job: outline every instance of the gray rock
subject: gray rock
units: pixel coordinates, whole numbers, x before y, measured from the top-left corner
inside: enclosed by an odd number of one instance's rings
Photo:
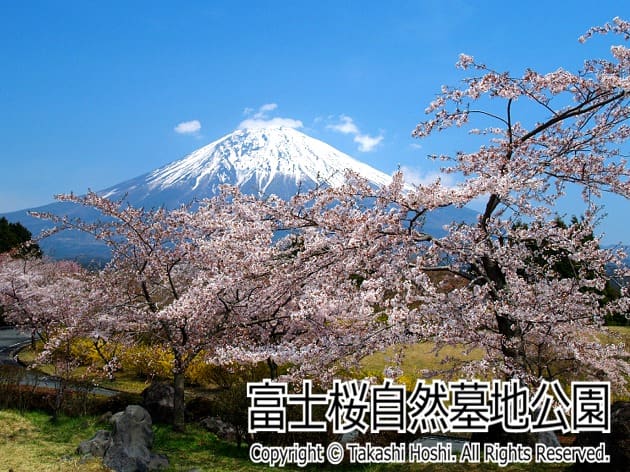
[[[107,411],[107,412],[101,415],[97,420],[98,423],[109,423],[110,420],[113,415],[114,414],[110,411]]]
[[[207,417],[200,421],[200,425],[210,432],[214,434],[220,439],[228,441],[236,441],[236,430],[234,426],[224,421],[219,417]]]
[[[113,426],[112,439],[112,444],[104,456],[104,464],[118,472],[141,472],[168,467],[168,462],[165,457],[156,455],[150,452],[153,442],[152,420],[147,410],[138,405],[129,405],[124,412],[115,413],[110,420]]]
[[[148,411],[155,422],[168,423],[172,423],[174,414],[174,388],[171,384],[164,382],[152,382],[142,393],[143,401],[143,405]]]
[[[358,439],[360,435],[359,431],[355,430],[352,431],[341,436],[340,441],[342,443],[356,442]]]
[[[111,432],[104,430],[98,430],[91,439],[81,442],[77,449],[77,453],[83,456],[91,456],[101,458],[103,458],[106,452],[112,443]]]
[[[165,456],[154,454],[150,450],[153,444],[152,420],[147,410],[138,405],[129,405],[124,412],[115,413],[110,419],[113,429],[111,433],[107,431],[98,431],[91,440],[82,442],[77,450],[80,454],[103,458],[104,464],[117,472],[144,472],[165,469],[169,466],[168,460]]]
[[[545,432],[541,432],[535,433],[536,443],[543,444],[549,447],[560,447],[561,445],[556,434],[552,431]]]

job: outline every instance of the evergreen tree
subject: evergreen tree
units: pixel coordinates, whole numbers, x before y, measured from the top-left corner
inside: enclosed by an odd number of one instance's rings
[[[29,257],[41,257],[42,253],[37,243],[31,242],[32,235],[30,231],[20,223],[11,223],[4,217],[0,217],[0,253],[4,253],[13,251],[15,256],[24,258]],[[6,325],[4,318],[4,307],[0,304],[0,326]]]
[[[31,242],[32,234],[27,228],[20,223],[11,223],[4,217],[0,217],[0,253],[3,253],[15,250],[17,257],[41,257],[42,254],[38,244]]]

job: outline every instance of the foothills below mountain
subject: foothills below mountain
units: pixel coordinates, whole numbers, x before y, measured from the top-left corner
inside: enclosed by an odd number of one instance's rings
[[[240,129],[198,149],[185,157],[148,173],[103,190],[98,193],[114,200],[125,198],[130,204],[147,208],[165,207],[172,208],[200,199],[216,195],[223,184],[237,185],[244,193],[262,195],[275,194],[282,198],[288,198],[300,191],[305,191],[319,184],[338,186],[344,182],[345,170],[350,169],[375,185],[382,185],[392,181],[390,176],[337,150],[331,146],[291,128],[271,128]],[[67,231],[43,240],[41,246],[45,253],[55,258],[71,258],[86,262],[93,260],[101,261],[108,258],[107,249],[87,235]],[[28,216],[28,211],[47,212],[92,221],[98,217],[94,211],[67,202],[57,202],[45,206],[4,214],[9,221],[19,221],[35,235],[52,225],[48,222]],[[426,230],[435,235],[443,234],[442,226],[453,221],[472,221],[477,214],[469,209],[446,208],[432,212],[427,219]]]

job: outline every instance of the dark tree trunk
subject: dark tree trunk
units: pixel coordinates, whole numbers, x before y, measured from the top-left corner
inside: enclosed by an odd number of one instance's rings
[[[278,374],[278,366],[273,360],[271,357],[268,357],[267,362],[268,368],[269,366],[270,375],[270,379],[273,380],[277,378]]]
[[[185,400],[184,396],[185,392],[185,376],[184,372],[179,372],[174,374],[174,386],[173,413],[173,430],[181,432],[185,431]]]

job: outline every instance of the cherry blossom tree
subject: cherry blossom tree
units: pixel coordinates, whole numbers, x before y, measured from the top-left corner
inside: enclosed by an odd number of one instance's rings
[[[86,271],[75,262],[67,261],[55,261],[34,257],[13,257],[4,253],[0,258],[0,302],[5,308],[7,321],[21,331],[31,332],[31,341],[33,349],[38,338],[44,343],[36,364],[52,364],[57,379],[54,400],[52,406],[55,418],[60,411],[63,404],[67,387],[79,362],[73,344],[79,336],[83,335],[92,318],[91,292],[87,281],[89,277]]]
[[[7,320],[19,329],[30,332],[33,344],[39,337],[45,344],[49,342],[52,336],[65,326],[68,319],[74,310],[80,310],[78,301],[84,296],[83,278],[86,272],[77,264],[70,261],[52,261],[47,259],[15,257],[4,253],[0,258],[0,303],[5,307]]]
[[[71,228],[88,232],[111,247],[112,259],[104,269],[90,278],[96,296],[92,303],[92,320],[81,324],[87,337],[101,339],[124,336],[131,345],[149,337],[169,349],[173,359],[172,368],[175,391],[175,426],[183,428],[185,372],[202,352],[208,362],[219,363],[274,361],[294,364],[299,372],[325,376],[341,358],[347,363],[386,345],[384,332],[393,333],[392,323],[386,323],[374,307],[391,278],[400,279],[392,267],[391,255],[384,250],[392,241],[384,228],[405,211],[389,208],[391,199],[385,195],[402,187],[399,177],[391,186],[380,190],[376,204],[366,205],[357,195],[374,189],[356,179],[341,189],[317,189],[286,202],[274,197],[263,199],[241,194],[236,188],[226,188],[221,196],[199,202],[197,208],[145,210],[131,207],[123,202],[113,202],[92,192],[84,196],[64,195],[58,199],[91,207],[103,215],[101,222],[89,223],[44,214],[59,224],[56,230]],[[407,265],[402,252],[398,259]]]
[[[210,299],[210,295],[203,306],[191,308],[189,291],[193,293],[215,289],[219,292],[230,284],[230,273],[226,271],[217,272],[215,267],[201,267],[197,258],[203,253],[205,263],[217,265],[216,254],[229,231],[224,231],[211,211],[204,211],[209,223],[202,232],[190,225],[190,215],[185,208],[169,212],[164,209],[148,210],[134,208],[121,202],[113,202],[92,192],[84,196],[62,195],[59,199],[90,207],[101,213],[103,220],[96,223],[74,221],[49,215],[39,215],[53,219],[59,224],[55,231],[67,228],[75,228],[92,234],[95,238],[108,244],[112,251],[112,258],[105,268],[93,280],[94,288],[102,294],[101,306],[93,315],[100,328],[99,337],[106,340],[115,333],[130,345],[148,337],[168,348],[173,357],[172,370],[175,391],[174,424],[181,429],[184,423],[184,386],[186,369],[200,352],[218,341],[211,334],[220,328],[210,321],[219,303],[216,297]],[[198,270],[204,270],[209,275],[204,285],[195,280]],[[207,248],[200,252],[198,242],[203,241],[214,241],[213,251]],[[226,249],[228,257],[233,252]]]
[[[103,215],[103,221],[90,223],[45,215],[58,223],[57,230],[68,228],[80,229],[107,243],[112,250],[112,261],[90,281],[100,294],[99,308],[95,308],[88,335],[93,336],[95,331],[105,340],[115,332],[131,344],[149,338],[168,348],[173,358],[171,367],[175,389],[174,422],[176,427],[183,428],[185,375],[192,362],[202,353],[214,362],[239,360],[253,361],[269,358],[269,346],[278,344],[276,339],[288,336],[286,329],[299,330],[296,325],[287,322],[295,318],[291,308],[295,298],[296,287],[286,277],[288,248],[272,243],[279,228],[279,221],[260,211],[271,202],[262,202],[234,191],[200,202],[193,212],[188,208],[147,210],[134,208],[122,202],[113,202],[92,192],[84,196],[64,195],[58,199],[91,207]]]
[[[620,300],[603,305],[602,294],[612,266],[617,268],[614,277],[627,278],[619,252],[600,249],[600,237],[593,238],[598,217],[597,198],[604,192],[630,197],[630,172],[622,153],[630,135],[628,120],[630,113],[630,50],[622,45],[611,47],[612,59],[586,60],[583,70],[574,73],[561,69],[545,74],[529,69],[519,76],[498,72],[462,53],[457,66],[472,73],[460,88],[445,87],[426,110],[429,119],[419,124],[413,134],[420,139],[449,128],[460,128],[486,139],[478,150],[434,157],[446,162],[443,172],[462,176],[462,182],[450,188],[438,183],[428,187],[418,187],[402,197],[405,204],[430,209],[450,204],[462,205],[481,198],[486,204],[476,224],[453,224],[444,238],[433,239],[416,261],[427,272],[441,268],[468,282],[466,286],[444,293],[418,294],[418,334],[433,338],[440,345],[456,343],[483,348],[486,354],[481,361],[470,363],[471,372],[493,371],[508,377],[519,377],[531,384],[541,377],[554,377],[566,370],[607,377],[621,388],[630,369],[622,346],[604,344],[600,335],[604,316],[614,310],[628,313],[627,291],[624,287]],[[556,224],[555,205],[571,187],[581,188],[584,204],[581,222],[567,227]],[[616,17],[611,24],[589,30],[582,41],[598,33],[615,33],[627,40],[630,34],[630,24]],[[561,258],[571,263],[571,277],[556,268]]]
[[[480,347],[483,359],[466,361],[462,367],[470,375],[489,375],[520,379],[529,385],[575,372],[595,378],[607,377],[617,388],[624,389],[629,369],[624,346],[606,342],[610,334],[602,328],[605,316],[614,312],[628,313],[627,287],[616,301],[607,300],[603,292],[612,278],[620,283],[629,276],[621,251],[602,249],[596,232],[599,213],[597,198],[605,191],[628,199],[630,174],[622,151],[628,140],[630,54],[625,46],[613,46],[611,59],[586,60],[583,70],[573,73],[560,69],[544,75],[529,69],[520,76],[497,72],[463,54],[457,66],[473,73],[460,88],[445,87],[427,109],[428,120],[419,124],[413,134],[420,139],[449,128],[464,129],[485,143],[475,151],[433,157],[445,161],[444,172],[458,176],[460,183],[447,187],[440,182],[408,188],[397,174],[392,185],[376,190],[354,175],[343,189],[325,189],[299,196],[278,210],[294,242],[294,264],[286,277],[295,288],[304,273],[310,280],[293,300],[294,319],[320,327],[318,337],[301,325],[302,336],[286,337],[285,356],[304,354],[299,367],[322,375],[323,368],[353,353],[358,356],[394,343],[433,340],[438,349],[446,345],[463,345],[468,352]],[[444,237],[436,238],[422,230],[425,215],[438,208],[465,205],[477,199],[486,203],[475,224],[453,223]],[[584,202],[579,222],[568,226],[557,223],[556,205],[571,188],[580,188]],[[628,40],[629,24],[616,18],[611,24],[589,30],[583,40],[599,33],[615,33]],[[448,291],[444,286],[444,273],[450,273]]]
[[[272,297],[256,310],[274,315],[270,324],[260,325],[256,329],[271,330],[267,335],[259,334],[255,336],[269,341],[257,346],[258,352],[248,341],[233,344],[228,351],[217,352],[217,357],[223,360],[270,356],[282,363],[292,365],[291,376],[308,376],[324,380],[332,375],[356,367],[360,358],[406,338],[407,331],[396,307],[387,305],[391,289],[412,283],[402,278],[416,249],[416,235],[403,232],[401,224],[407,217],[407,209],[393,204],[394,196],[401,196],[403,182],[399,174],[390,185],[376,189],[355,175],[348,174],[347,184],[338,188],[320,188],[295,196],[288,201],[272,198],[260,200],[235,194],[233,202],[241,206],[243,197],[255,208],[253,214],[270,223],[274,229],[273,256],[266,261],[267,281]]]
[[[458,66],[473,73],[460,88],[445,88],[427,109],[428,119],[417,127],[413,135],[423,138],[447,128],[466,129],[485,143],[475,151],[441,156],[445,172],[458,176],[459,184],[407,186],[398,172],[390,185],[377,189],[353,174],[342,188],[319,188],[285,201],[272,197],[260,199],[227,188],[221,196],[200,202],[193,208],[145,210],[110,201],[92,192],[84,196],[64,195],[59,199],[95,208],[104,218],[96,224],[49,216],[63,228],[78,228],[109,244],[113,260],[89,282],[93,290],[89,331],[106,339],[115,333],[134,343],[147,333],[171,350],[175,393],[175,425],[183,427],[185,371],[202,352],[209,362],[272,360],[293,365],[292,374],[327,377],[372,352],[394,344],[431,340],[439,347],[456,344],[483,350],[483,359],[468,361],[464,367],[470,375],[491,375],[521,379],[530,385],[578,368],[583,375],[605,376],[621,389],[630,370],[622,347],[601,339],[604,316],[611,312],[628,312],[628,295],[625,287],[617,300],[605,303],[602,293],[610,277],[628,278],[619,252],[602,249],[596,231],[598,212],[596,197],[607,191],[629,198],[629,171],[621,152],[628,139],[630,54],[625,46],[614,46],[611,60],[588,60],[582,71],[572,73],[561,69],[544,75],[529,69],[521,77],[495,71],[464,54]],[[486,207],[474,224],[453,223],[443,238],[425,233],[422,222],[429,211],[448,206],[462,206],[482,198]],[[581,188],[585,206],[578,224],[556,225],[555,205],[571,186]],[[612,23],[589,31],[585,38],[610,31],[628,39],[630,24],[616,18]],[[450,274],[448,290],[436,274]]]

